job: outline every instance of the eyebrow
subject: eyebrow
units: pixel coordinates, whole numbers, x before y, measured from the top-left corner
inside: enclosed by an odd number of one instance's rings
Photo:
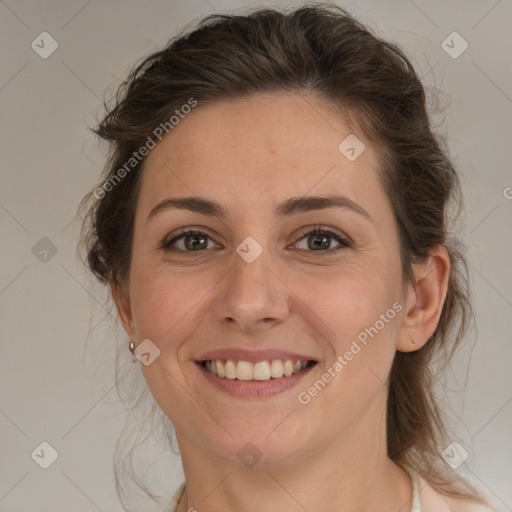
[[[350,199],[344,196],[332,195],[326,196],[315,196],[293,197],[286,200],[277,206],[274,213],[278,217],[284,217],[290,215],[336,207],[349,209],[361,215],[371,222],[373,222],[372,218],[366,210]],[[214,216],[223,219],[227,217],[227,210],[217,202],[200,197],[181,197],[179,198],[168,198],[163,200],[153,207],[149,213],[146,222],[150,221],[157,214],[174,208],[187,210],[207,216]]]

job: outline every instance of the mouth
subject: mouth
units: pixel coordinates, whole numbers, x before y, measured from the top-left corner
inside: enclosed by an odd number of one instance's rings
[[[265,399],[284,392],[295,387],[318,365],[318,361],[303,359],[273,359],[248,361],[244,359],[226,359],[219,355],[218,358],[195,361],[195,365],[203,376],[206,382],[210,384],[209,389],[216,390],[238,399]]]
[[[266,381],[287,378],[304,372],[318,363],[313,360],[273,359],[254,362],[242,360],[224,359],[213,359],[196,362],[208,373],[221,379],[225,379],[243,381]]]

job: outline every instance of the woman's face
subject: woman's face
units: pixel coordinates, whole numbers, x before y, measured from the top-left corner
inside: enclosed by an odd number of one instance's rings
[[[390,204],[378,179],[376,149],[359,132],[355,133],[332,114],[328,102],[295,94],[276,94],[196,106],[147,156],[137,205],[127,305],[120,307],[123,324],[137,345],[148,338],[161,353],[142,369],[153,396],[174,425],[182,452],[188,446],[209,455],[240,463],[246,455],[262,456],[260,463],[306,458],[321,449],[342,443],[381,440],[385,434],[386,382],[401,332],[403,300],[398,235]],[[239,372],[240,381],[209,373],[201,362],[212,359],[233,360],[218,371]],[[302,372],[278,378],[290,367],[286,360],[315,361]],[[310,201],[312,197],[343,197],[334,203]],[[167,200],[193,198],[176,208]],[[242,380],[249,377],[267,378],[269,369],[275,377],[265,380]],[[179,237],[181,230],[193,230],[201,233]]]

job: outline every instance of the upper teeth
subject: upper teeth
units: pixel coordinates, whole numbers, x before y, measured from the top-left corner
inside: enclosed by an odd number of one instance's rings
[[[271,378],[279,378],[298,373],[307,366],[308,361],[275,360],[269,361],[262,361],[255,363],[244,361],[235,361],[229,360],[212,360],[206,361],[205,366],[207,371],[223,378],[243,380],[268,380]]]

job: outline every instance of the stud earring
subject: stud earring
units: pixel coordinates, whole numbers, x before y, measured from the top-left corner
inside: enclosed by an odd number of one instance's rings
[[[136,363],[139,359],[135,356],[134,352],[135,348],[135,344],[134,341],[130,340],[129,345],[129,349],[132,354],[133,354],[132,363]]]

